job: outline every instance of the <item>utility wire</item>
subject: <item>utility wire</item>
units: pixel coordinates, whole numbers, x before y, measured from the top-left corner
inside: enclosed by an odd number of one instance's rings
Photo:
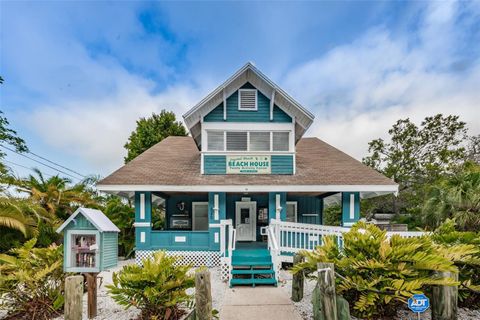
[[[30,157],[15,150],[0,144],[0,147],[15,153],[26,158],[36,162],[56,171],[66,175],[77,180],[81,181],[81,179],[70,174],[61,170],[44,163],[36,159]]]
[[[86,178],[88,177],[82,174],[77,172],[77,171],[70,169],[69,168],[52,161],[51,161],[46,158],[34,153],[30,151],[26,151],[29,153],[39,158],[57,166],[69,171],[78,175],[82,177],[82,178]]]
[[[13,165],[27,169],[33,171],[35,171],[34,168],[19,164],[12,161],[11,161],[4,159],[2,161],[9,163]],[[50,177],[54,176],[54,175],[50,173],[46,173],[42,172],[42,174],[43,174]]]

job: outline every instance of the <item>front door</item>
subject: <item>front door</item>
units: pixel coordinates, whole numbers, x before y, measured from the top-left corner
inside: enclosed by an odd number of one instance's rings
[[[236,202],[236,237],[237,241],[256,241],[256,202]]]

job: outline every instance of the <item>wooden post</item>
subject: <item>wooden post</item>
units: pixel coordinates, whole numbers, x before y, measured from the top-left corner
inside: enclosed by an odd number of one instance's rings
[[[97,316],[97,274],[99,273],[85,273],[86,278],[87,282],[87,314],[89,319],[92,319]]]
[[[75,276],[68,276],[65,280],[65,299],[64,314],[65,320],[82,320],[82,310],[83,306],[82,302],[83,294],[83,284],[84,280],[82,275]]]
[[[318,281],[312,297],[313,309],[313,320],[338,320],[337,313],[335,287],[335,282],[334,263],[318,263]]]
[[[211,292],[210,273],[206,268],[201,268],[196,271],[195,278],[195,316],[196,320],[212,320],[212,297]]]
[[[432,293],[432,320],[453,320],[457,319],[458,295],[458,286],[433,286]],[[450,272],[436,272],[436,274],[443,278],[452,278],[456,281],[458,281],[458,274]]]
[[[292,284],[292,293],[291,297],[292,301],[298,302],[302,300],[303,299],[304,289],[304,275],[303,271],[300,271],[293,275]],[[300,263],[303,262],[303,256],[297,253],[296,253],[293,258],[293,264],[295,265]]]

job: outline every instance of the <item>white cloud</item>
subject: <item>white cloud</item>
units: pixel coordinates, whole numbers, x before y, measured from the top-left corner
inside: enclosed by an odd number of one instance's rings
[[[442,2],[433,4],[426,12],[421,24],[418,38],[413,45],[410,37],[395,36],[385,28],[374,28],[352,43],[335,48],[323,56],[308,62],[292,71],[284,81],[287,89],[315,111],[316,119],[308,135],[317,136],[359,159],[366,155],[368,141],[380,137],[385,138],[388,130],[396,120],[407,117],[418,123],[424,118],[439,113],[460,115],[462,120],[468,123],[471,134],[478,134],[480,130],[480,114],[478,104],[480,100],[480,61],[477,56],[465,62],[470,66],[467,70],[454,70],[453,66],[461,59],[468,59],[455,51],[463,37],[462,32],[470,32],[456,26],[465,8],[458,3]]]

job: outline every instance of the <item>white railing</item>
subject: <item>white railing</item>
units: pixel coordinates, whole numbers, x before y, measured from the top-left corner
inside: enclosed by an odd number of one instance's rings
[[[226,220],[220,220],[220,252],[222,257],[231,257],[232,251],[235,250],[236,235],[236,231],[233,225],[232,219]]]
[[[266,228],[268,240],[268,248],[270,251],[271,257],[272,259],[273,269],[275,273],[276,280],[278,281],[279,278],[280,264],[281,263],[279,259],[280,257],[280,247],[279,247],[276,235],[277,231],[277,225],[271,225],[267,227]]]
[[[301,250],[313,250],[317,246],[322,244],[322,237],[331,235],[336,236],[339,244],[343,242],[343,234],[350,231],[350,228],[344,227],[330,226],[310,224],[286,222],[272,219],[269,226],[269,230],[271,230],[278,244],[279,252],[286,252],[295,253]],[[394,235],[399,235],[403,237],[417,237],[427,234],[423,232],[401,232],[391,231],[386,233],[388,238]]]

